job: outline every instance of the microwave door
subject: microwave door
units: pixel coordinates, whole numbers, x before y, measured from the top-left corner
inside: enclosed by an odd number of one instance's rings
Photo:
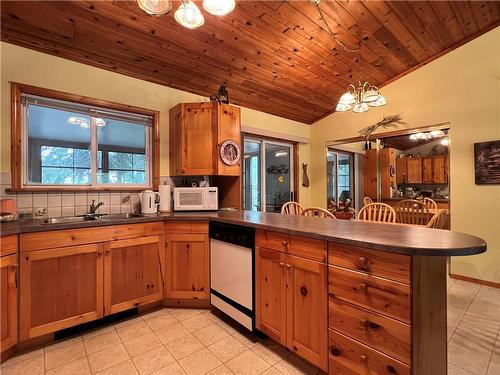
[[[204,205],[205,198],[204,197],[205,195],[203,191],[179,191],[177,195],[177,201],[178,199],[177,208],[180,210],[199,210],[203,209]]]

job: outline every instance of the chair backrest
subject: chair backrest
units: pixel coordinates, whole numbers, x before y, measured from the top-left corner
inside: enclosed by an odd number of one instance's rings
[[[281,214],[296,215],[301,215],[304,210],[302,206],[298,203],[293,201],[291,201],[284,204],[281,209]]]
[[[423,204],[424,203],[428,210],[437,210],[437,203],[433,200],[430,198],[425,197],[423,200]]]
[[[312,216],[325,218],[329,218],[336,219],[336,218],[332,213],[325,209],[316,207],[310,207],[312,208],[307,208],[303,211],[302,215],[307,216]]]
[[[445,227],[448,215],[448,210],[446,209],[439,209],[432,217],[429,221],[426,226],[429,228],[440,229],[445,229]]]
[[[369,203],[362,207],[358,214],[358,220],[362,220],[375,222],[379,222],[394,223],[396,220],[396,215],[394,209],[390,205],[383,203]]]
[[[428,209],[423,201],[415,200],[411,199],[407,199],[399,202],[395,205],[396,217],[396,222],[400,223],[416,225],[427,225],[431,217]]]
[[[372,199],[370,197],[366,196],[365,196],[363,200],[364,205],[371,204],[369,203],[374,203]]]

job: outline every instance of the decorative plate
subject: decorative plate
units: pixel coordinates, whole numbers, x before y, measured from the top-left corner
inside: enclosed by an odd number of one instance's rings
[[[396,166],[393,164],[391,164],[389,168],[391,178],[392,177],[396,175]]]
[[[231,140],[226,140],[221,144],[220,149],[220,156],[223,162],[227,165],[231,166],[237,164],[240,160],[240,147],[235,141]]]

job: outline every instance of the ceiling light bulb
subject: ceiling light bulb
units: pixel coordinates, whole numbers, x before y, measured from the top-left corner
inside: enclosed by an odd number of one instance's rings
[[[171,9],[172,5],[170,0],[136,0],[140,8],[149,15],[154,16],[161,16],[167,14]]]
[[[356,98],[355,97],[352,93],[348,92],[345,92],[341,97],[338,103],[340,105],[351,105],[355,103],[356,102]]]
[[[236,2],[235,0],[203,0],[203,8],[209,13],[215,16],[223,16],[229,13],[234,10]]]
[[[344,112],[349,110],[353,107],[351,105],[339,104],[341,103],[337,104],[336,109],[337,112]]]
[[[368,105],[373,107],[377,107],[382,106],[387,104],[386,98],[381,95],[380,95],[379,99],[373,102],[369,102]]]
[[[203,16],[197,6],[191,1],[187,1],[182,3],[175,13],[174,16],[177,22],[183,26],[189,29],[196,29],[204,24],[204,20]]]
[[[448,146],[449,145],[449,141],[448,138],[445,138],[441,140],[440,143],[440,144],[444,146]]]
[[[430,136],[433,138],[437,138],[442,137],[445,135],[443,131],[439,130],[434,130],[430,132]]]
[[[368,104],[367,104],[363,102],[359,103],[356,103],[353,108],[353,112],[357,113],[361,113],[365,112],[369,110],[369,108]]]

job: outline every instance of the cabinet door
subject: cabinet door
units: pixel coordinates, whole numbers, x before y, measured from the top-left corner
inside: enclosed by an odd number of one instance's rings
[[[407,182],[410,183],[422,183],[422,175],[421,160],[420,156],[415,158],[407,158]]]
[[[436,157],[432,157],[433,171],[434,171],[433,178],[433,182],[436,183],[446,183],[447,181],[447,157],[445,156],[434,156]]]
[[[397,184],[402,184],[406,182],[407,180],[407,158],[403,157],[402,158],[398,157],[396,160],[396,180]]]
[[[256,327],[276,341],[286,346],[286,281],[285,268],[286,254],[265,248],[257,247],[256,252],[255,277],[256,315]]]
[[[2,353],[17,343],[17,266],[16,255],[12,255],[8,256],[0,257],[0,278],[1,300],[1,314],[0,318],[1,328],[1,338],[0,349]]]
[[[103,244],[91,244],[90,245],[74,246],[53,249],[32,251],[21,254],[20,265],[20,339],[23,340],[42,335],[100,318],[103,314],[103,301],[102,297],[103,283]]]
[[[164,236],[148,236],[132,239],[113,241],[105,243],[104,272],[104,299],[105,315],[112,314],[144,304],[162,300],[163,292]]]
[[[203,233],[174,233],[167,236],[166,251],[166,298],[188,300],[193,299],[208,300],[210,291],[209,280],[209,244],[208,235]]]
[[[364,158],[364,162],[363,166],[364,170],[364,195],[369,197],[376,201],[377,197],[377,149],[368,149],[365,153]]]
[[[432,183],[433,181],[433,159],[430,157],[426,157],[422,158],[422,182],[425,183]]]
[[[295,256],[287,255],[287,263],[285,267],[287,271],[287,347],[313,364],[326,371],[327,367],[327,331],[328,324],[327,309],[327,268],[326,264],[321,263]]]
[[[213,142],[214,132],[214,121],[213,117],[214,113],[211,103],[201,103],[197,104],[186,104],[182,113],[182,138],[181,142],[182,146],[182,164],[181,175],[214,175],[214,170],[213,154],[214,148]]]

